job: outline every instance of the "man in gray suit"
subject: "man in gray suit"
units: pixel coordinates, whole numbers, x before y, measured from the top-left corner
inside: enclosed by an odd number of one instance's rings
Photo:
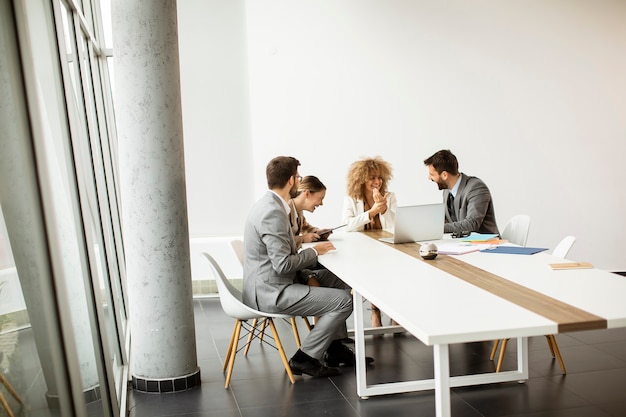
[[[300,348],[289,362],[293,373],[299,375],[304,373],[316,377],[339,375],[341,371],[335,366],[354,364],[354,352],[340,342],[347,337],[346,320],[352,312],[352,299],[349,287],[328,270],[309,270],[316,264],[319,255],[323,255],[335,248],[331,241],[321,242],[298,252],[290,223],[288,202],[296,193],[301,177],[298,172],[299,161],[292,157],[280,156],[271,160],[267,166],[266,173],[269,190],[252,208],[246,221],[244,232],[244,280],[243,303],[262,311],[282,313],[297,316],[319,316],[318,321],[302,343]],[[314,288],[304,284],[310,276],[317,278],[322,286]]]
[[[423,161],[429,172],[428,178],[437,184],[440,190],[444,190],[443,197],[446,209],[444,232],[459,236],[469,232],[474,232],[490,234],[499,234],[495,216],[493,201],[489,190],[483,181],[478,178],[466,175],[458,171],[458,160],[449,150],[440,150]]]

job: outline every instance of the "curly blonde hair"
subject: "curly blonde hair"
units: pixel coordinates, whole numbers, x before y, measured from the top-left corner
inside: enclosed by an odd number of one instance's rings
[[[387,183],[392,177],[392,168],[390,164],[382,159],[379,155],[373,158],[365,158],[351,164],[347,177],[347,193],[351,198],[365,200],[365,184],[372,172],[377,173],[383,180],[379,191],[384,195],[387,191]]]

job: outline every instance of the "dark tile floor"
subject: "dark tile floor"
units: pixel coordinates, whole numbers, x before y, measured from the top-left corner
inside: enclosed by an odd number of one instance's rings
[[[195,299],[198,359],[202,375],[202,386],[185,392],[157,395],[130,391],[128,397],[129,417],[200,416],[224,417],[311,416],[372,417],[435,416],[434,391],[372,397],[366,400],[360,400],[356,394],[354,368],[345,368],[342,376],[320,379],[297,375],[295,385],[289,383],[277,352],[273,348],[255,343],[247,357],[238,354],[230,390],[224,389],[223,360],[234,322],[223,313],[217,298]],[[452,389],[452,417],[589,417],[626,417],[626,329],[581,332],[556,336],[568,373],[562,377],[557,361],[551,358],[545,338],[538,337],[529,339],[530,379],[524,383],[505,383]],[[387,335],[381,339],[366,338],[366,353],[377,360],[368,371],[368,382],[387,382],[433,376],[432,348],[425,346],[410,335],[404,334],[397,336]],[[454,345],[450,347],[451,374],[494,370],[494,363],[488,359],[492,344],[488,342]],[[280,322],[278,326],[288,357],[297,349],[288,324]],[[503,368],[515,368],[515,344],[511,341]]]

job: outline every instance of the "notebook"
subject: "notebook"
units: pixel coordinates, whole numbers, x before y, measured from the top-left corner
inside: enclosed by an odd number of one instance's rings
[[[422,205],[400,206],[396,208],[395,223],[392,238],[380,238],[380,240],[389,243],[398,244],[402,243],[435,240],[441,239],[443,235],[445,216],[443,203]]]
[[[548,248],[525,247],[511,246],[497,246],[495,247],[481,250],[481,252],[490,253],[516,254],[526,255],[530,255],[544,251],[548,250]]]

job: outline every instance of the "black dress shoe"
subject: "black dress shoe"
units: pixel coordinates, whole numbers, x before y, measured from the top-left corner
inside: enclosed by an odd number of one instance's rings
[[[309,375],[313,377],[327,377],[341,375],[341,371],[337,368],[325,366],[317,360],[312,358],[301,362],[297,361],[293,358],[289,360],[289,365],[293,374],[298,375],[305,374]]]
[[[355,355],[353,351],[345,345],[341,344],[339,348],[337,344],[333,346],[324,354],[324,360],[328,366],[332,367],[345,366],[354,366],[356,362]],[[375,361],[372,357],[365,357],[366,362],[367,366]]]

